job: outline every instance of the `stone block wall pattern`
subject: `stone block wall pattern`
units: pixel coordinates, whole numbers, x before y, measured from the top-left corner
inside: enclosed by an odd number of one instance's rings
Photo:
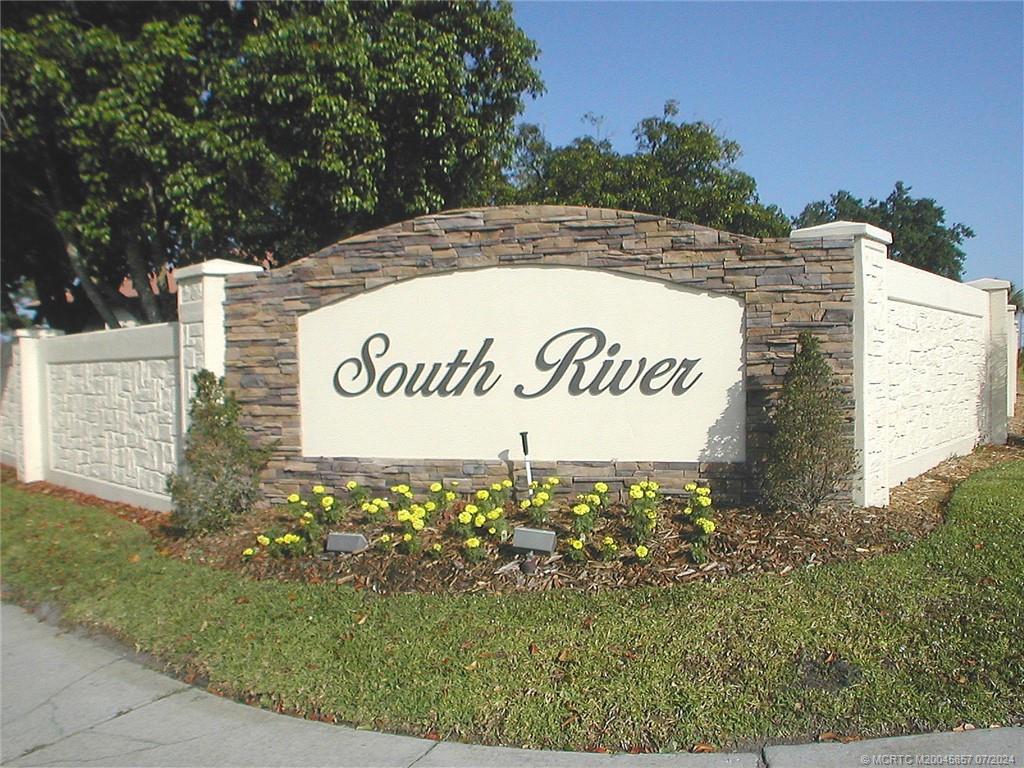
[[[524,265],[566,266],[640,276],[740,298],[745,306],[745,397],[748,461],[744,464],[697,462],[549,462],[536,469],[584,484],[598,478],[653,478],[673,489],[698,476],[714,479],[721,496],[739,498],[748,490],[749,468],[763,459],[767,436],[767,408],[778,393],[800,330],[813,330],[849,394],[853,392],[853,236],[838,236],[800,241],[744,237],[648,214],[567,206],[519,206],[452,211],[426,216],[353,237],[274,271],[228,276],[225,309],[227,340],[226,374],[228,385],[238,392],[246,425],[260,441],[278,441],[278,450],[264,478],[273,500],[316,481],[334,485],[355,476],[377,487],[444,477],[491,483],[509,475],[505,462],[468,456],[460,460],[412,460],[397,456],[302,456],[298,388],[297,324],[299,316],[383,285],[455,270]],[[849,439],[853,440],[853,410],[851,406]],[[513,469],[521,475],[521,461]]]
[[[21,409],[20,374],[18,366],[18,345],[12,341],[4,341],[0,346],[0,462],[16,467],[21,424],[20,407]]]

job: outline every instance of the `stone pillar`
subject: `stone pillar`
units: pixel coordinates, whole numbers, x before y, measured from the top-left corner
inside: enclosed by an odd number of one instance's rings
[[[17,339],[18,371],[20,390],[20,436],[17,447],[17,474],[20,481],[31,482],[44,480],[48,462],[48,448],[49,444],[46,369],[43,347],[46,338],[62,335],[62,332],[45,329],[19,329],[15,333]]]
[[[986,409],[985,430],[983,436],[985,442],[993,444],[1005,444],[1007,440],[1009,415],[1008,396],[1011,377],[1016,375],[1016,371],[1009,369],[1010,356],[1008,350],[1010,340],[1006,317],[1009,281],[986,278],[966,283],[988,293],[989,304],[986,331],[986,374],[984,398]]]
[[[892,243],[891,233],[866,223],[838,221],[817,226],[794,230],[790,236],[792,240],[821,239],[825,246],[831,241],[851,241],[854,252],[854,441],[858,465],[852,479],[853,502],[859,506],[887,506],[889,502],[888,466],[887,369],[885,355],[886,327],[886,274],[887,246]]]
[[[224,318],[225,279],[227,275],[262,271],[262,267],[219,259],[215,259],[174,270],[178,289],[179,347],[179,371],[181,406],[181,434],[185,435],[188,425],[189,403],[194,392],[193,376],[201,369],[209,370],[219,377],[224,375],[226,350]]]

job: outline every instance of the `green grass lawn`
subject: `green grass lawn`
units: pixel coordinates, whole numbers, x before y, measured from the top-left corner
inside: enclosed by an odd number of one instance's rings
[[[4,587],[17,601],[58,603],[68,620],[103,627],[180,670],[198,670],[210,680],[210,689],[285,710],[314,714],[373,728],[486,743],[567,749],[684,750],[704,741],[726,748],[759,740],[806,740],[823,731],[865,736],[1019,721],[1024,705],[1024,462],[1011,462],[978,474],[956,491],[945,524],[913,549],[895,555],[775,576],[593,594],[562,592],[464,596],[405,595],[382,598],[338,586],[261,582],[159,556],[144,529],[96,509],[6,487],[3,492],[2,559]]]

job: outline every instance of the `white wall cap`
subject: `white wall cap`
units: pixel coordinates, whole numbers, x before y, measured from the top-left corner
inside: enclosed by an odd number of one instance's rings
[[[870,224],[846,221],[836,221],[810,227],[795,229],[790,233],[790,240],[815,239],[819,238],[828,239],[835,239],[847,237],[864,237],[881,243],[892,244],[892,236],[890,232]]]
[[[14,335],[19,338],[43,338],[64,335],[64,332],[60,330],[44,328],[28,328],[26,329],[16,329]]]
[[[988,291],[1008,290],[1010,286],[1010,282],[1005,280],[990,278],[983,278],[971,281],[964,284],[983,290]]]
[[[224,259],[214,259],[179,268],[173,272],[176,280],[207,276],[222,276],[234,274],[257,272],[262,272],[263,268],[257,265],[241,263]]]

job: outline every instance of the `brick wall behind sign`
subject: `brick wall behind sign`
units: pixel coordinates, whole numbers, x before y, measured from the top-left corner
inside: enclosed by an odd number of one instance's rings
[[[467,457],[461,461],[404,460],[400,457],[305,457],[301,455],[298,398],[297,319],[300,315],[367,290],[419,276],[461,269],[524,264],[563,265],[637,275],[741,297],[746,307],[745,379],[748,465],[653,462],[557,462],[537,469],[567,478],[652,477],[673,488],[698,475],[715,480],[718,490],[735,497],[744,489],[750,468],[765,455],[767,404],[778,393],[800,330],[814,330],[844,386],[852,391],[853,240],[754,239],[647,214],[566,206],[520,206],[452,211],[422,217],[350,238],[277,270],[228,277],[226,304],[226,383],[238,393],[245,425],[262,441],[278,440],[278,449],[263,478],[269,498],[278,500],[294,489],[318,481],[335,486],[353,476],[379,487],[403,481],[418,483],[439,476],[489,482],[507,476],[509,468],[501,462]]]
[[[49,418],[51,435],[50,464],[52,469],[164,496],[167,475],[175,471],[177,450],[177,364],[175,360],[152,359],[131,361],[56,363],[48,365]]]

